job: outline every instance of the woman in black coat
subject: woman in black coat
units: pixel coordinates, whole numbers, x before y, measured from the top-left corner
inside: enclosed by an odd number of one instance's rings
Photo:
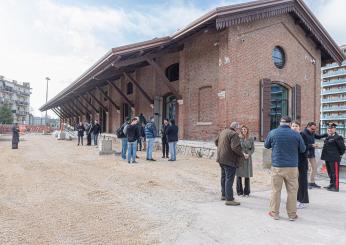
[[[176,161],[176,147],[178,139],[178,128],[175,124],[175,120],[171,118],[170,123],[170,127],[169,125],[166,131],[166,135],[169,146],[169,151],[170,159],[167,161]]]
[[[12,149],[18,149],[19,137],[19,128],[17,123],[15,123],[12,128]]]
[[[77,127],[78,137],[78,145],[79,145],[81,141],[82,146],[83,144],[83,140],[85,129],[85,128],[82,122],[81,121]]]
[[[299,132],[303,139],[306,147],[306,151],[303,153],[299,153],[298,160],[299,158],[298,165],[299,175],[298,179],[299,187],[298,186],[297,201],[298,201],[297,208],[306,208],[308,203],[309,203],[308,188],[308,158],[307,160],[308,154],[308,139],[304,133],[300,132],[300,123],[296,121],[295,120],[292,124],[292,129],[297,132]]]

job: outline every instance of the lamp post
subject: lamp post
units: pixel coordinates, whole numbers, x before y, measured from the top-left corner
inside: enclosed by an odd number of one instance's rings
[[[48,97],[48,81],[51,79],[48,77],[44,78],[46,79],[46,103],[47,105]],[[49,110],[46,110],[45,118],[45,122],[46,126],[48,125],[48,121],[47,112]]]

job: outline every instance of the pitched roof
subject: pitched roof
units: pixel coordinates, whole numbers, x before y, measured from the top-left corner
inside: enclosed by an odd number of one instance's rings
[[[178,43],[179,41],[208,26],[213,25],[219,30],[232,26],[289,13],[296,21],[311,37],[315,42],[317,47],[321,49],[322,59],[323,63],[334,62],[341,63],[345,58],[339,47],[302,0],[262,0],[233,5],[217,8],[205,14],[171,36],[160,38],[118,47],[112,49],[72,83],[47,103],[39,109],[42,111],[52,108],[58,104],[67,96],[73,96],[73,92],[90,82],[97,81],[96,77],[104,73],[114,72],[114,67],[118,68],[145,62],[144,56],[150,54],[150,55],[167,50]]]

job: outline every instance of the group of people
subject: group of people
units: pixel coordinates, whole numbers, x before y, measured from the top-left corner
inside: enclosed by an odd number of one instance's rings
[[[129,164],[132,163],[137,163],[136,158],[138,158],[137,153],[137,149],[142,150],[142,140],[146,150],[146,161],[156,161],[153,157],[155,139],[157,136],[157,129],[155,123],[154,117],[150,118],[149,122],[146,121],[144,116],[141,113],[139,117],[127,118],[126,119],[123,125],[116,130],[117,137],[121,140],[122,148],[121,152],[121,156],[123,160],[127,160]],[[178,128],[175,124],[175,119],[167,120],[169,119],[164,119],[161,131],[162,146],[163,154],[162,158],[169,158],[168,162],[169,161],[176,161],[176,144],[178,140]]]
[[[94,145],[97,146],[98,142],[98,138],[101,133],[101,127],[97,120],[95,120],[94,123],[92,121],[91,123],[87,122],[86,121],[83,125],[83,122],[79,122],[79,124],[75,127],[77,132],[78,140],[78,147],[80,144],[83,145],[83,140],[85,132],[86,132],[87,136],[87,145],[91,146],[90,145],[92,144],[92,140],[93,138]]]
[[[272,166],[271,170],[272,174],[272,192],[270,200],[270,210],[268,214],[275,220],[279,219],[279,213],[281,198],[281,192],[283,183],[285,183],[287,194],[287,200],[286,207],[289,220],[293,221],[297,219],[297,208],[305,208],[309,202],[308,189],[317,188],[322,188],[314,182],[317,172],[317,166],[315,156],[315,149],[319,147],[315,142],[315,139],[325,138],[322,149],[321,160],[325,161],[328,174],[330,181],[329,185],[325,187],[328,191],[339,192],[339,171],[341,158],[345,151],[344,138],[336,133],[336,124],[332,123],[328,124],[327,133],[322,135],[316,134],[316,123],[310,121],[302,131],[299,121],[292,121],[290,117],[282,117],[280,121],[280,126],[269,133],[264,144],[265,148],[272,149]],[[250,186],[249,177],[253,177],[251,156],[254,151],[254,141],[249,135],[249,130],[246,126],[242,126],[240,134],[238,136],[239,123],[232,122],[229,129],[222,130],[215,142],[217,147],[217,161],[221,168],[221,200],[226,200],[225,205],[240,205],[240,203],[234,200],[233,191],[233,184],[235,176],[237,176],[237,191],[238,195],[249,195],[250,191]],[[242,177],[245,177],[245,189],[242,188]],[[308,179],[309,162],[311,166],[311,173]]]

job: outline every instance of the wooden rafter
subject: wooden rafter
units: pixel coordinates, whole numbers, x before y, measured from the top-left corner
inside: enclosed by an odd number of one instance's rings
[[[87,93],[103,108],[103,111],[104,109],[107,113],[108,111],[108,109],[96,98],[93,94],[88,91]]]
[[[116,86],[114,82],[107,80],[108,84],[112,87],[125,99],[127,103],[131,105],[132,108],[134,108],[134,104],[121,90],[121,89]]]
[[[99,86],[96,86],[97,90],[99,90],[111,103],[118,111],[120,111],[120,107],[105,93]]]
[[[91,103],[82,95],[78,97],[82,98],[88,105],[90,105],[96,113],[99,113],[99,110]]]
[[[127,72],[122,73],[124,74],[125,78],[133,83],[140,91],[144,96],[150,103],[150,104],[154,104],[154,100],[149,96],[139,84],[131,75],[126,73]]]

